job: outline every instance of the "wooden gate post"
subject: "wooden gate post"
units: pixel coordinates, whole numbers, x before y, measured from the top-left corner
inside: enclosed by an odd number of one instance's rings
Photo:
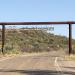
[[[69,24],[69,56],[71,54],[72,50],[72,26],[73,25]]]
[[[4,54],[4,49],[5,37],[5,25],[2,25],[2,54]]]

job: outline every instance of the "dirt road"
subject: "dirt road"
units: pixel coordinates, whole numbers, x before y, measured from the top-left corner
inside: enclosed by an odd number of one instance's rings
[[[70,62],[65,60],[64,61],[63,56],[58,55],[58,53],[54,52],[52,53],[47,53],[36,55],[38,54],[34,55],[34,54],[29,56],[28,54],[28,56],[24,55],[16,56],[15,57],[3,58],[0,59],[0,75],[75,75],[75,71],[72,70],[75,70],[75,68],[73,65],[72,68],[70,64],[70,66],[66,63]]]

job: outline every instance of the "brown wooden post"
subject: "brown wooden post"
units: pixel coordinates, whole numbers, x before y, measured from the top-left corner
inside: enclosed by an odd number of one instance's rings
[[[72,50],[72,26],[73,25],[69,24],[69,56],[71,54]]]
[[[5,25],[2,25],[2,54],[4,54],[4,49],[5,37]]]

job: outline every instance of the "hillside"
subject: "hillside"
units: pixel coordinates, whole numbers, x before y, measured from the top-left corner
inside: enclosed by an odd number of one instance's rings
[[[42,29],[38,30],[33,30],[35,29],[31,30],[32,29],[27,30],[22,28],[23,29],[16,29],[10,30],[12,29],[6,29],[5,38],[6,38],[5,41],[5,52],[15,51],[28,52],[37,52],[48,51],[55,50],[64,49],[68,49],[68,38],[67,38],[64,36],[55,35],[51,33],[47,33],[47,31],[45,30],[40,30]],[[73,40],[73,44],[75,44],[75,40]]]

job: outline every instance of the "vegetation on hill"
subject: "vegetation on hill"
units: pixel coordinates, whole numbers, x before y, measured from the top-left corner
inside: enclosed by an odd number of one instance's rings
[[[45,30],[32,30],[28,29],[30,30],[26,30],[23,28],[19,29],[15,29],[11,30],[12,29],[6,30],[5,37],[6,38],[5,41],[5,45],[4,49],[7,54],[8,51],[8,53],[12,52],[16,53],[23,52],[38,52],[49,51],[63,49],[67,49],[68,51],[68,38],[64,36],[56,35],[55,35],[51,33],[49,33]],[[73,45],[74,43],[75,45],[75,40],[73,40]],[[1,34],[0,36],[0,42],[1,40]],[[74,45],[72,46],[75,47]]]

